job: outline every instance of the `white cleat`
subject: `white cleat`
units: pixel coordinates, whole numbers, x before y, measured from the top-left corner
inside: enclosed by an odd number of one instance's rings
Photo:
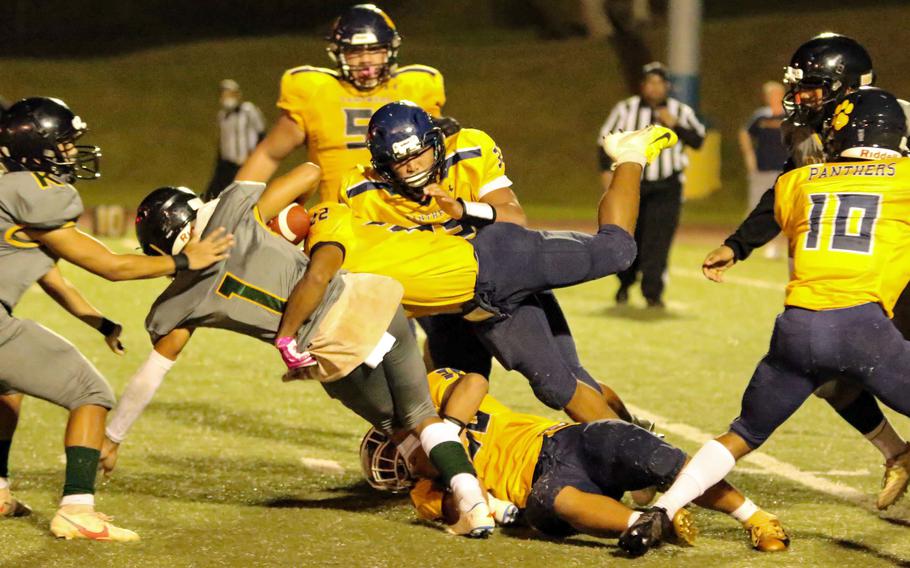
[[[467,519],[470,529],[466,535],[470,538],[487,538],[493,533],[495,526],[495,520],[486,503],[481,502],[476,504],[470,510],[463,514]]]
[[[518,507],[512,503],[508,501],[498,499],[493,496],[488,494],[487,501],[495,521],[499,526],[506,526],[514,524],[517,520],[519,512]]]

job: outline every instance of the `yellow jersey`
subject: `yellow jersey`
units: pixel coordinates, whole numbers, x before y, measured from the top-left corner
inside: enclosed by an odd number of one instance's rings
[[[470,238],[476,234],[476,228],[453,219],[438,206],[434,199],[424,206],[399,194],[372,169],[363,165],[358,165],[347,173],[341,184],[340,201],[351,207],[355,215],[372,220],[386,222],[405,227],[426,226],[431,229]],[[506,175],[502,152],[491,137],[481,130],[465,128],[445,139],[446,160],[439,185],[454,198],[466,201],[479,201],[490,192],[511,186],[512,182]]]
[[[544,438],[570,425],[536,416],[514,412],[488,394],[483,400],[473,421],[467,426],[465,443],[483,487],[495,497],[509,501],[521,508],[525,507],[532,487],[533,476]],[[431,398],[438,409],[441,405],[446,391],[465,374],[452,369],[439,369],[428,374]],[[426,490],[425,484],[411,497],[420,512],[422,507],[418,502],[420,492]]]
[[[455,311],[465,302],[473,298],[478,268],[473,246],[464,239],[450,235],[367,220],[353,215],[351,209],[341,203],[321,203],[310,210],[311,226],[305,242],[305,251],[309,254],[324,243],[335,243],[344,250],[344,262],[342,268],[351,272],[383,275],[393,278],[402,284],[405,290],[402,304],[411,314],[418,315]]]
[[[286,71],[281,80],[280,95],[277,104],[305,133],[309,160],[321,166],[322,174],[319,188],[321,201],[337,201],[340,181],[345,172],[359,163],[367,163],[371,160],[365,141],[369,120],[374,112],[387,103],[405,99],[412,101],[434,116],[439,116],[445,101],[443,78],[439,71],[431,67],[420,65],[407,65],[397,69],[386,82],[369,91],[361,91],[342,79],[337,71],[321,67],[303,66]]]
[[[775,186],[775,216],[784,234],[788,237],[791,262],[791,276],[786,292],[786,305],[815,310],[837,309],[868,303],[880,303],[891,318],[894,304],[910,278],[910,158],[892,158],[883,160],[808,165],[781,175]]]

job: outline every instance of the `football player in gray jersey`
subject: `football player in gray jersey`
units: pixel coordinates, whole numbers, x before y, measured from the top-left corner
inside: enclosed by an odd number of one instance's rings
[[[412,448],[423,446],[471,523],[470,536],[485,537],[493,530],[493,522],[473,468],[459,438],[461,425],[440,419],[430,399],[421,355],[400,305],[403,289],[397,281],[383,276],[341,273],[342,256],[335,246],[314,251],[311,259],[283,238],[271,232],[265,224],[296,199],[309,184],[288,184],[278,180],[268,187],[258,182],[236,182],[207,204],[186,188],[168,187],[156,189],[144,199],[137,212],[137,237],[148,255],[177,254],[191,231],[206,235],[214,226],[225,226],[236,238],[231,257],[206,269],[181,272],[153,304],[145,323],[155,348],[127,386],[108,425],[101,466],[108,472],[115,467],[119,446],[197,328],[221,328],[246,335],[277,346],[289,368],[284,380],[309,379],[319,380],[326,392],[376,427]],[[293,305],[301,323],[278,334],[286,305]],[[302,166],[315,184],[321,172],[314,163]],[[298,351],[297,345],[308,346],[308,351]]]
[[[116,254],[74,226],[83,209],[79,194],[72,184],[77,179],[97,179],[100,151],[94,146],[76,146],[75,141],[86,131],[86,124],[59,99],[31,98],[17,102],[0,118],[0,161],[9,172],[0,177],[0,359],[0,475],[0,515],[24,512],[12,497],[6,479],[8,455],[23,393],[66,407],[70,413],[64,442],[67,459],[65,483],[59,509],[50,523],[51,532],[57,537],[121,542],[139,540],[134,532],[114,526],[108,517],[94,510],[94,485],[107,412],[114,403],[113,393],[104,378],[69,342],[33,321],[16,318],[12,313],[24,292],[36,282],[68,310],[100,330],[117,351],[119,327],[92,308],[60,274],[54,265],[59,257],[112,281],[165,276],[187,268],[200,269],[225,258],[232,241],[221,229],[202,241],[195,237],[181,255],[157,258]]]

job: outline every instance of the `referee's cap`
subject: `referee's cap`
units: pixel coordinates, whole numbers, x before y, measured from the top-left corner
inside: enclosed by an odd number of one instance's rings
[[[657,75],[668,82],[669,78],[669,73],[667,67],[662,62],[654,61],[647,64],[642,67],[642,81],[652,74]]]
[[[219,85],[220,90],[225,91],[240,91],[240,86],[235,80],[231,79],[225,79],[220,82]]]

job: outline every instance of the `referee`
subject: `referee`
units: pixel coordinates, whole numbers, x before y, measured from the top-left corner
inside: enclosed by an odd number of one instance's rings
[[[227,79],[220,83],[220,97],[221,109],[217,116],[220,132],[220,137],[218,157],[214,173],[203,198],[207,201],[218,197],[222,190],[232,183],[240,167],[265,134],[265,122],[261,111],[253,103],[243,100],[239,85],[235,80]]]
[[[642,293],[649,307],[664,308],[662,297],[669,250],[679,221],[682,199],[682,180],[687,161],[682,144],[698,149],[704,141],[705,129],[691,107],[668,95],[671,87],[666,66],[656,61],[643,66],[639,94],[625,99],[614,106],[600,132],[599,141],[608,133],[618,130],[631,131],[653,124],[659,124],[674,130],[682,143],[663,151],[657,160],[646,166],[642,175],[640,208],[635,237],[638,248],[638,255],[631,268],[618,274],[620,287],[616,294],[616,304],[628,303],[628,289],[636,282],[638,271],[642,274]],[[611,160],[601,147],[600,154],[603,187],[608,188],[612,177]]]

